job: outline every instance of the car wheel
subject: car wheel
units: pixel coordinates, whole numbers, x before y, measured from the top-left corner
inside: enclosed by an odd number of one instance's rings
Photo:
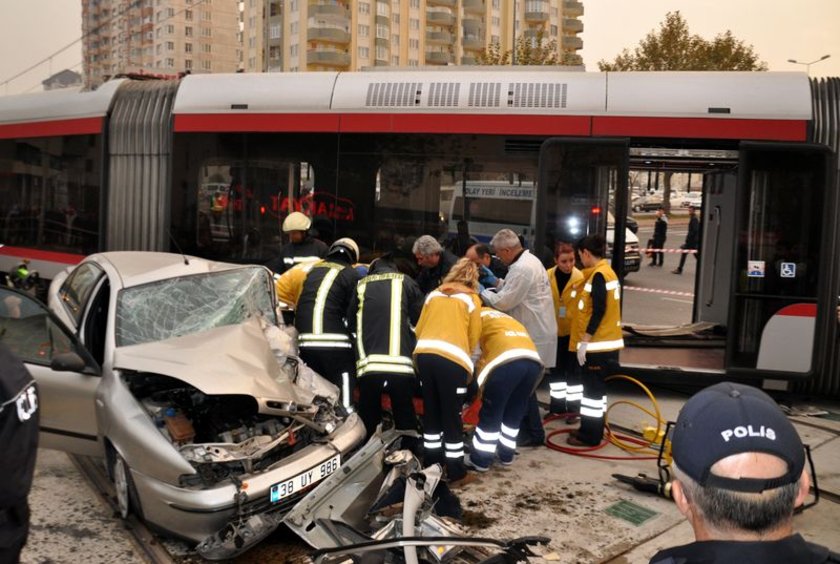
[[[136,514],[140,518],[142,514],[137,494],[128,465],[119,454],[114,453],[113,457],[112,476],[116,493],[118,508],[120,516],[125,520],[132,513]]]

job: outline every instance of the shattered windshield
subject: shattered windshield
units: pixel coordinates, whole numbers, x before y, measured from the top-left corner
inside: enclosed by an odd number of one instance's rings
[[[241,323],[255,315],[265,316],[273,324],[274,318],[271,278],[263,267],[246,267],[237,269],[168,279],[122,290],[119,295],[116,313],[116,346],[126,346],[157,341],[202,332],[213,328]]]

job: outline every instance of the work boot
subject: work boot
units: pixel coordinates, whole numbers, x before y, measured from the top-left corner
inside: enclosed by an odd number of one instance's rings
[[[676,274],[682,274],[682,270],[681,268],[677,268],[671,271],[673,272],[671,273]]]
[[[470,455],[466,455],[464,462],[464,465],[469,468],[481,473],[489,471],[490,467],[489,465],[485,466],[479,464],[472,459]]]

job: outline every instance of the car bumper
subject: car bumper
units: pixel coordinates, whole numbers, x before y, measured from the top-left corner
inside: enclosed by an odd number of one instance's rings
[[[231,481],[208,489],[191,489],[171,485],[132,470],[131,474],[140,499],[144,518],[148,523],[178,537],[198,542],[215,533],[237,515],[234,497],[238,491]],[[311,445],[280,461],[263,473],[240,477],[243,483],[243,490],[247,495],[246,510],[255,513],[274,511],[285,513],[312,488],[308,487],[278,503],[270,503],[270,491],[273,485],[290,479],[304,471],[317,467],[341,452],[342,464],[346,455],[365,439],[365,428],[357,414],[351,414],[343,424],[325,442]]]

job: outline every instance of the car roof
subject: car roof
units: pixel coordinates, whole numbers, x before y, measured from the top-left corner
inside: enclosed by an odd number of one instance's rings
[[[126,288],[166,279],[178,277],[237,269],[253,265],[243,265],[219,262],[181,254],[173,253],[138,251],[116,251],[95,254],[90,256],[87,260],[110,266],[118,274],[122,281],[122,287]]]

